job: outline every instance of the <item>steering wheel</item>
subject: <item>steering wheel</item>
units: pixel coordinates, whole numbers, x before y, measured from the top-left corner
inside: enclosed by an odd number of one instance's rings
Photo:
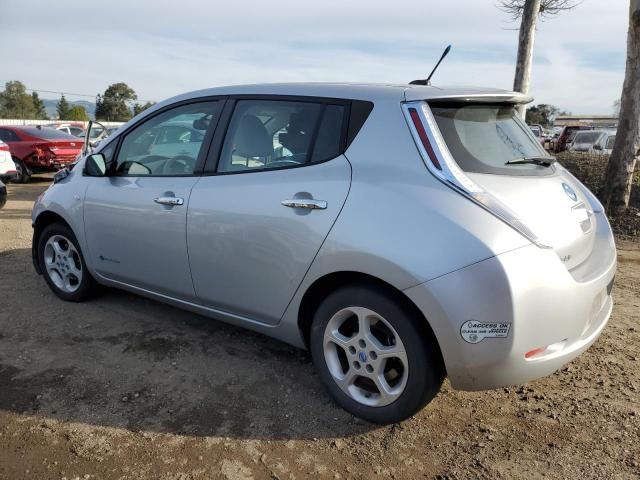
[[[163,174],[167,175],[178,174],[190,174],[194,172],[196,159],[188,156],[177,156],[167,159],[163,167]]]

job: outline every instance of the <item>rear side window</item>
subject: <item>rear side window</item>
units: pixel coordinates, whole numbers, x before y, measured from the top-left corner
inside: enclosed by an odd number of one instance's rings
[[[236,105],[225,139],[218,167],[218,172],[234,172],[298,166],[330,159],[340,155],[343,143],[343,129],[345,106],[299,101],[269,100],[239,100]]]
[[[15,132],[8,130],[4,129],[0,129],[0,140],[7,142],[20,141],[19,137],[18,136]]]
[[[513,175],[547,175],[554,172],[551,168],[531,164],[505,165],[509,161],[532,157],[542,157],[546,154],[525,123],[521,121],[513,107],[508,105],[486,105],[452,104],[442,105],[430,105],[437,124],[455,161],[465,172]]]

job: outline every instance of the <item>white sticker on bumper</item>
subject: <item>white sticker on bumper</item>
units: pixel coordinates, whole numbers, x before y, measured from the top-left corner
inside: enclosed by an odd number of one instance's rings
[[[504,338],[508,337],[511,324],[509,323],[494,323],[471,320],[466,322],[461,326],[460,333],[465,342],[473,344],[478,343],[487,338]]]

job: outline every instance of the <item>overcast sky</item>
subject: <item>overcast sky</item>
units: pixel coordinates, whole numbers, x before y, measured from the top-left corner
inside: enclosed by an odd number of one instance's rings
[[[150,1],[120,0],[97,1],[69,0],[0,0],[0,81],[21,80],[28,88],[91,94],[102,93],[109,84],[124,81],[136,91],[141,100],[160,100],[186,91],[220,85],[289,81],[407,82],[416,78],[424,78],[445,46],[453,43],[453,50],[434,78],[434,85],[472,85],[512,88],[518,26],[496,7],[496,0],[303,0],[298,2],[243,0],[221,1],[192,0]],[[538,25],[531,91],[537,102],[553,104],[575,113],[610,114],[614,100],[619,98],[624,77],[628,0],[585,0],[579,7]],[[55,94],[41,93],[42,98],[58,98]]]

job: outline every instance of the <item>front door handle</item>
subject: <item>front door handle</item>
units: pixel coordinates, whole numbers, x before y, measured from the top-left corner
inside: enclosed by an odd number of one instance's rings
[[[164,196],[166,197],[158,197],[153,200],[158,204],[175,206],[178,205],[182,205],[184,204],[184,200],[183,198],[175,197],[168,197]]]
[[[294,208],[317,209],[327,209],[327,202],[322,200],[306,199],[290,199],[288,200],[284,200],[280,203],[287,207]]]

